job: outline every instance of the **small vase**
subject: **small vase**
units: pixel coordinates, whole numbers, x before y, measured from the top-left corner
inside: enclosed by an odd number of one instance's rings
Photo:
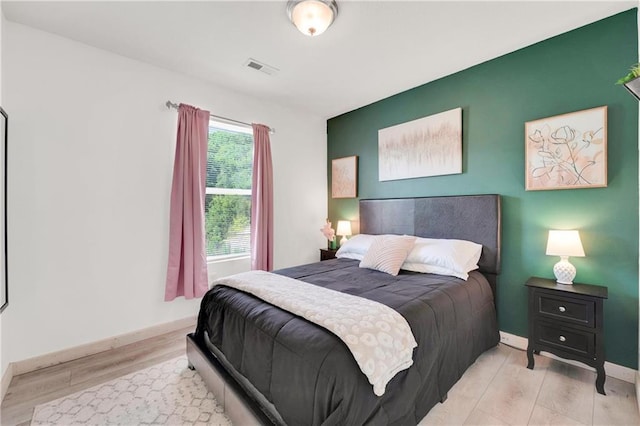
[[[328,240],[328,249],[331,250],[335,250],[336,248],[336,242],[335,238],[331,240]]]

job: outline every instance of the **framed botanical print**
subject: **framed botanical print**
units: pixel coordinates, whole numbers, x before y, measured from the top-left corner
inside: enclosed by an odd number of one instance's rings
[[[525,190],[548,190],[607,187],[607,106],[594,108],[540,119],[525,123]]]

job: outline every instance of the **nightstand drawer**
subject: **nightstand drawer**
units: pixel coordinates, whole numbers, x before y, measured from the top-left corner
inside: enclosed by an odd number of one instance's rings
[[[535,337],[538,343],[548,346],[552,346],[561,350],[581,356],[587,356],[591,357],[595,356],[595,349],[596,337],[595,333],[581,331],[557,326],[553,324],[541,321],[536,324],[536,330]]]
[[[551,317],[564,320],[585,326],[591,327],[595,327],[595,302],[592,300],[584,300],[552,295],[537,290],[536,297],[537,310],[541,317]]]

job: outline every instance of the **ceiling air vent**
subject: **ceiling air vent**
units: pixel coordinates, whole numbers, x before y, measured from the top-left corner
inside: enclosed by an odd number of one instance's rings
[[[254,59],[250,58],[246,61],[245,66],[246,66],[264,73],[268,75],[272,75],[276,73],[278,69],[269,65],[260,62]]]

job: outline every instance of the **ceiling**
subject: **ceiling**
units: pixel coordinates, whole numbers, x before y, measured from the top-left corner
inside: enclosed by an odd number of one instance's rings
[[[73,1],[3,1],[2,9],[6,19],[50,32],[131,58],[196,77],[236,91],[330,118],[578,27],[637,6],[638,1],[543,1],[533,2],[511,1],[338,1],[339,13],[335,22],[323,35],[312,38],[300,34],[286,17],[286,1]],[[279,69],[272,76],[245,66],[249,57]]]

